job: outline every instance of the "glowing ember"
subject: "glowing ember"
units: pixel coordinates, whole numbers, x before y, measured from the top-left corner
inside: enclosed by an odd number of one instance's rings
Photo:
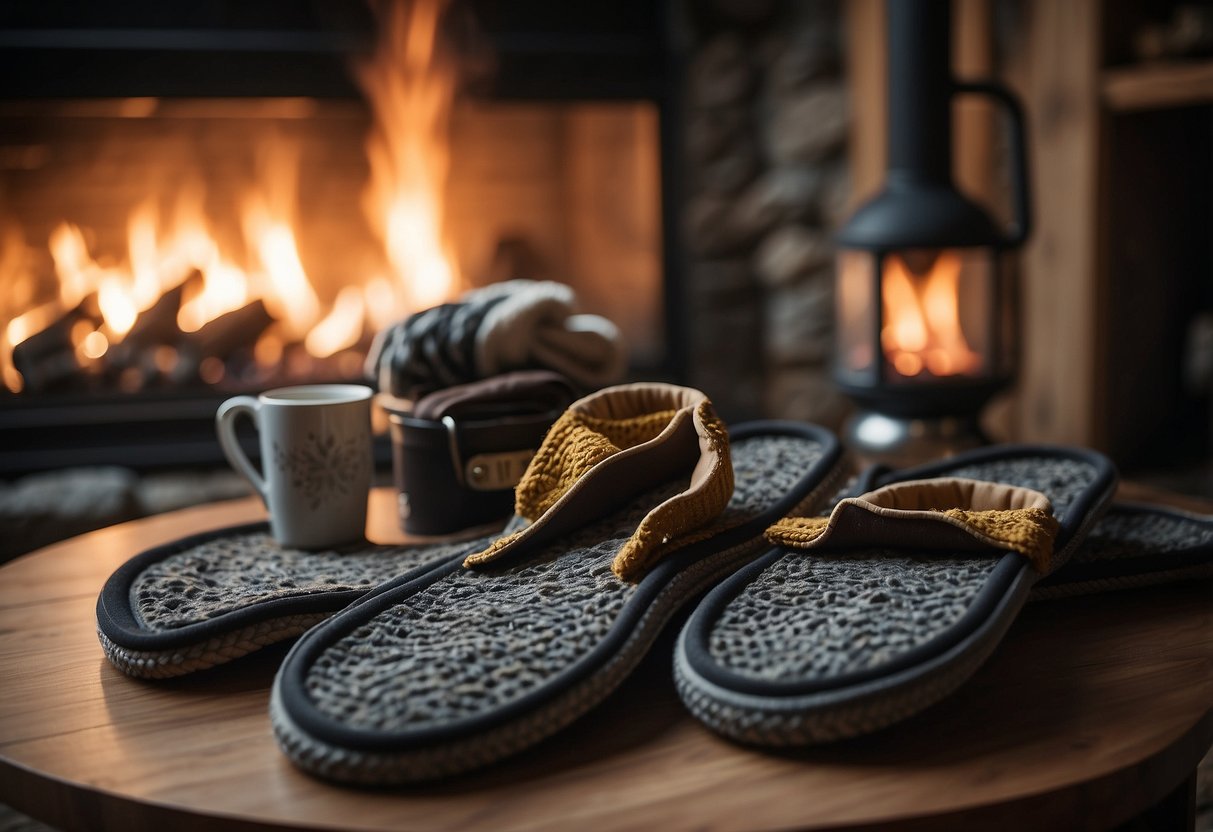
[[[444,302],[461,289],[459,275],[442,235],[443,196],[448,168],[449,118],[456,77],[439,44],[439,21],[445,0],[382,3],[383,37],[371,60],[356,70],[375,119],[367,144],[371,176],[364,195],[364,211],[382,246],[383,259],[339,276],[344,288],[319,291],[299,250],[298,191],[302,152],[298,142],[276,133],[260,137],[254,149],[254,175],[235,205],[209,205],[199,175],[183,170],[174,194],[147,194],[126,217],[126,252],[98,252],[92,232],[66,220],[54,228],[47,241],[57,283],[53,298],[23,261],[15,259],[26,244],[19,234],[0,249],[0,381],[11,393],[31,388],[23,369],[41,354],[20,345],[53,327],[51,339],[98,379],[117,379],[120,389],[138,389],[144,371],[167,375],[196,368],[196,377],[208,383],[236,381],[243,371],[209,352],[234,345],[259,366],[302,375],[321,367],[313,360],[334,358],[329,367],[357,369],[370,334],[422,307]],[[158,99],[132,99],[122,104],[121,115],[142,118],[158,112]],[[135,346],[116,350],[128,338]],[[165,321],[176,330],[165,335]]]
[[[91,359],[99,359],[106,353],[109,347],[109,341],[101,331],[97,330],[91,332],[83,338],[78,349],[80,353],[84,358]]]
[[[959,284],[961,261],[957,252],[943,251],[916,272],[902,255],[891,255],[886,258],[882,282],[882,294],[885,325],[881,333],[882,348],[894,369],[902,376],[913,377],[925,372],[936,377],[973,374],[981,370],[981,357],[970,348],[962,328],[959,307]]]

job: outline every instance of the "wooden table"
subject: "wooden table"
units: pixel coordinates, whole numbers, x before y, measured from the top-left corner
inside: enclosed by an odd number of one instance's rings
[[[100,586],[113,569],[136,551],[179,536],[261,516],[259,504],[247,500],[202,507],[116,526],[43,549],[0,568],[0,801],[59,826],[95,829],[226,828],[459,829],[757,829],[847,826],[882,828],[1105,828],[1160,802],[1183,812],[1193,769],[1213,738],[1213,586],[1206,582],[1036,605],[1026,610],[992,660],[959,692],[916,718],[871,737],[798,753],[770,754],[737,746],[704,730],[681,709],[670,678],[671,637],[664,639],[633,678],[596,711],[539,747],[484,771],[425,788],[372,791],[332,787],[296,771],[274,745],[267,716],[268,690],[281,649],[191,678],[156,684],[129,680],[106,664],[94,632],[94,605]],[[372,509],[372,538],[396,538],[389,493],[378,492]]]

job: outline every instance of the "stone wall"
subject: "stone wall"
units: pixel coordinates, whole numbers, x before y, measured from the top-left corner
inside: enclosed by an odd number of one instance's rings
[[[706,390],[729,419],[761,415],[808,420],[837,427],[847,407],[831,380],[828,366],[833,334],[833,231],[844,217],[850,188],[846,151],[849,106],[841,58],[842,21],[838,2],[819,0],[780,3],[775,0],[682,0],[677,28],[686,57],[683,96],[682,210],[689,348],[689,382]]]

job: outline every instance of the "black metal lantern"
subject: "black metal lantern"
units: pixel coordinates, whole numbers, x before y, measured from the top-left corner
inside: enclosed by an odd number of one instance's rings
[[[835,359],[835,381],[865,410],[851,426],[850,438],[862,451],[883,452],[902,444],[910,435],[952,430],[978,438],[977,415],[988,400],[1014,377],[1015,361],[1014,308],[1006,259],[1027,237],[1030,221],[1022,111],[1013,95],[997,84],[958,82],[951,77],[949,4],[931,0],[894,0],[888,3],[889,45],[889,107],[888,166],[883,191],[861,207],[838,234]],[[959,94],[985,95],[1002,103],[1009,115],[1015,222],[1010,229],[1000,229],[987,212],[958,191],[952,181],[952,100]]]

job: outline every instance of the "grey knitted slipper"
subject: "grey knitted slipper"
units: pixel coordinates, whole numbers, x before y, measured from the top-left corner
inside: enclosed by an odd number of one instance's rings
[[[265,522],[194,535],[141,553],[120,567],[105,583],[97,603],[97,630],[106,658],[123,673],[140,678],[169,678],[210,668],[297,636],[389,579],[413,576],[465,552],[480,550],[491,537],[398,546],[354,545],[340,549],[309,551],[283,547],[274,540]]]
[[[1213,517],[1155,505],[1115,502],[1094,527],[1066,565],[1040,581],[1032,590],[1031,600],[1051,600],[1089,594],[1213,577]]]
[[[818,427],[786,423],[755,423],[730,430],[731,462],[735,486],[722,512],[677,548],[633,578],[619,578],[620,552],[627,552],[654,511],[686,487],[687,467],[604,517],[569,528],[503,560],[470,567],[453,562],[408,583],[378,591],[309,632],[291,651],[277,674],[271,699],[271,718],[277,741],[292,761],[306,771],[336,781],[363,784],[403,783],[442,777],[482,766],[524,749],[553,734],[604,699],[639,663],[664,625],[681,605],[764,548],[762,529],[794,506],[820,505],[836,490],[841,450],[835,438]],[[622,489],[623,481],[613,476],[606,479],[607,488]],[[662,544],[679,542],[663,533]]]
[[[999,545],[982,552],[961,550],[962,534],[940,518],[940,512],[915,512],[910,525],[889,525],[871,514],[854,527],[883,543],[804,551],[778,546],[716,587],[693,612],[677,642],[674,668],[677,691],[694,716],[716,731],[742,742],[770,746],[805,745],[867,734],[918,712],[952,692],[992,654],[1041,575],[1026,558]],[[860,479],[855,494],[881,487],[932,489],[934,479],[961,477],[979,481],[974,488],[1004,491],[1031,489],[1047,497],[1057,522],[1051,567],[1063,565],[1102,513],[1116,486],[1116,475],[1109,461],[1094,452],[1049,447],[1003,446],[972,452],[942,462],[898,472],[871,472]],[[949,544],[920,548],[925,540],[937,540],[939,528],[947,529]],[[837,543],[847,526],[831,521]]]

